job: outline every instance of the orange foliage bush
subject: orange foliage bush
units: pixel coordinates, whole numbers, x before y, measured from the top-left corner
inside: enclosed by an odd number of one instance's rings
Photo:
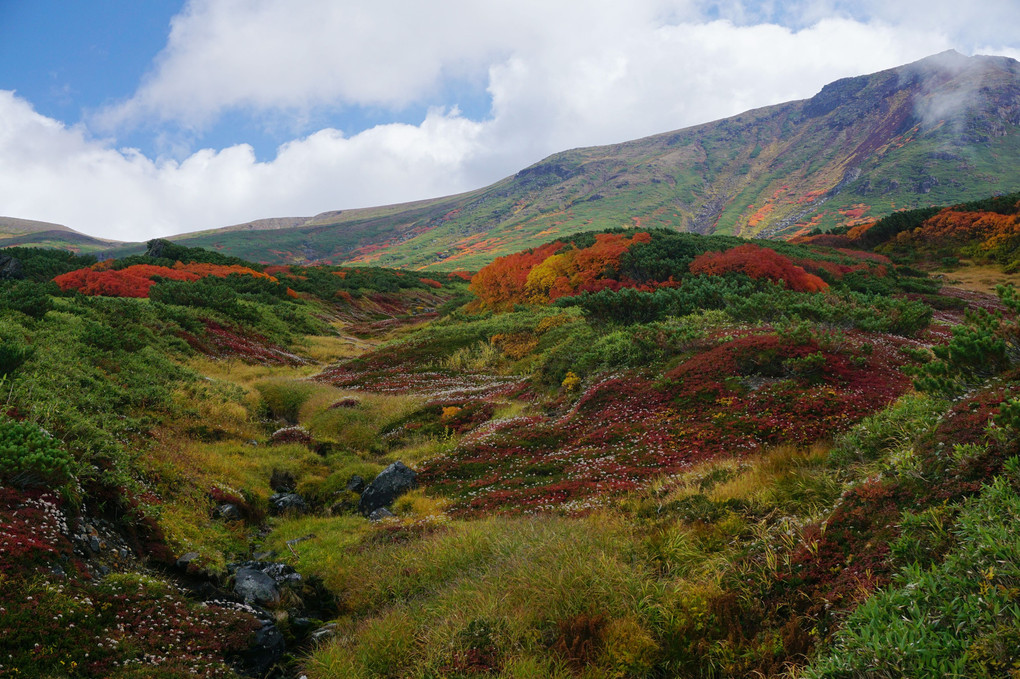
[[[730,272],[738,272],[743,273],[754,279],[767,279],[777,282],[783,282],[788,289],[801,292],[813,292],[826,290],[828,286],[821,278],[806,271],[788,258],[770,249],[749,244],[732,248],[723,252],[711,252],[700,255],[690,265],[691,273],[707,275],[718,275]]]
[[[276,282],[276,278],[268,274],[246,267],[239,265],[223,265],[193,262],[186,264],[178,262],[174,265],[174,269],[195,274],[199,277],[213,276],[220,277],[225,277],[233,274],[248,275],[258,278],[264,278]]]
[[[179,262],[173,268],[144,264],[133,265],[119,270],[110,269],[108,264],[102,264],[65,273],[54,278],[54,282],[64,291],[74,289],[84,294],[91,295],[144,298],[148,297],[150,288],[155,284],[155,277],[178,281],[194,281],[207,276],[225,277],[232,274],[240,274],[266,278],[275,282],[276,278],[249,268],[237,265],[221,265],[194,263],[184,264]]]
[[[534,249],[498,258],[483,268],[473,277],[469,287],[484,305],[496,309],[507,309],[525,301],[525,288],[528,275],[534,267],[566,246],[563,242],[557,241]]]
[[[597,234],[595,243],[589,247],[565,249],[567,245],[558,241],[533,250],[497,259],[476,274],[471,283],[471,289],[487,307],[497,309],[507,309],[518,303],[542,303],[587,291],[594,292],[604,288],[618,289],[626,285],[607,276],[614,275],[622,255],[634,244],[651,242],[651,235],[640,231],[629,238],[622,234]]]
[[[947,208],[924,222],[922,226],[912,231],[900,233],[896,239],[897,244],[908,245],[915,243],[935,242],[944,244],[949,242],[962,243],[979,241],[982,248],[991,250],[1011,239],[1020,237],[1020,214],[1012,215],[1005,215],[994,212],[976,211],[963,212]]]
[[[125,297],[147,297],[155,277],[181,281],[194,281],[201,277],[195,273],[153,265],[134,265],[124,269],[116,270],[109,269],[101,270],[86,268],[73,271],[55,277],[54,282],[63,290],[75,289],[84,294]]]

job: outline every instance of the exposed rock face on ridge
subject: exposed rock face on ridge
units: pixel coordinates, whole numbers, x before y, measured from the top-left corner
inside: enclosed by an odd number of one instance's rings
[[[363,491],[359,502],[358,509],[363,516],[370,516],[375,510],[387,507],[395,500],[402,495],[417,487],[417,474],[401,462],[399,461],[392,464],[377,476]]]

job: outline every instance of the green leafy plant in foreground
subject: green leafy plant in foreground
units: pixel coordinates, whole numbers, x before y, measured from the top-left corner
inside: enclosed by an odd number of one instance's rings
[[[58,485],[69,480],[72,467],[72,457],[51,435],[30,423],[5,420],[0,422],[0,478],[6,478],[16,485],[53,484]]]
[[[912,564],[901,571],[890,588],[873,596],[852,614],[836,637],[835,642],[803,675],[806,679],[913,677],[1013,677],[1020,671],[1020,535],[1014,530],[1020,519],[1020,493],[1016,492],[1020,474],[1020,460],[1013,458],[1006,464],[1006,474],[995,479],[981,494],[965,504],[954,531],[958,545],[941,564],[928,569]]]
[[[934,360],[914,370],[916,387],[922,391],[953,396],[980,384],[989,378],[1007,370],[1020,361],[1020,321],[1016,318],[1020,310],[1020,300],[1014,287],[1000,285],[996,289],[1000,302],[1010,311],[1009,316],[1000,312],[992,313],[979,309],[966,314],[964,324],[953,328],[953,337],[947,345],[933,347]]]

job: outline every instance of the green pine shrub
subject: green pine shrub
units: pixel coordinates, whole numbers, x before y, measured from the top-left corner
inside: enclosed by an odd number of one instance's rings
[[[72,456],[50,434],[30,423],[4,419],[0,423],[0,476],[18,486],[37,485],[59,485],[69,481],[72,471]]]

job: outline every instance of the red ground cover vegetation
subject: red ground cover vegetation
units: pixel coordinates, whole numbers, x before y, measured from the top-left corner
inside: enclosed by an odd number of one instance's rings
[[[765,279],[785,284],[788,289],[799,292],[817,292],[826,290],[828,286],[821,278],[808,272],[788,258],[770,249],[751,244],[737,246],[723,252],[711,252],[700,255],[690,265],[691,274],[718,275],[731,272],[743,273],[756,280]],[[820,262],[816,262],[816,266],[825,266]]]
[[[422,483],[454,498],[456,513],[554,511],[586,511],[608,496],[641,487],[653,477],[681,471],[696,462],[722,456],[747,455],[779,443],[806,443],[831,436],[885,406],[905,391],[910,384],[900,371],[901,358],[893,339],[848,334],[832,344],[811,340],[797,342],[758,330],[733,339],[719,339],[717,345],[690,357],[661,377],[631,371],[606,374],[587,386],[573,405],[560,415],[523,417],[482,425],[466,436],[449,455],[426,462],[421,471]]]
[[[155,284],[157,278],[180,281],[194,281],[207,276],[225,277],[234,274],[265,278],[275,281],[277,279],[268,274],[238,265],[222,265],[199,263],[183,264],[179,262],[173,267],[143,264],[132,265],[123,269],[110,269],[100,265],[76,270],[55,277],[54,282],[63,290],[75,290],[87,295],[95,295],[143,298],[148,297],[150,288]]]

